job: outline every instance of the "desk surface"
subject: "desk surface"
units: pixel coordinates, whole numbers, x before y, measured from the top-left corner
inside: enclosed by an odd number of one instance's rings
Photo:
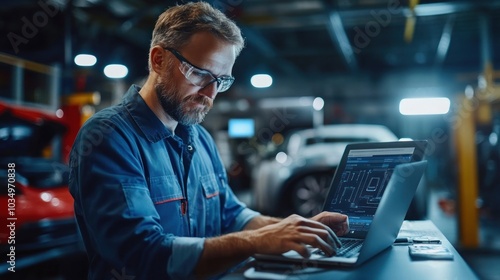
[[[405,221],[401,229],[399,236],[406,236],[421,232],[431,232],[442,240],[442,244],[451,250],[454,254],[454,260],[415,260],[410,257],[407,245],[394,245],[379,254],[370,260],[354,268],[339,267],[322,269],[312,267],[302,271],[298,271],[284,270],[281,274],[274,273],[268,276],[274,276],[274,279],[345,279],[385,279],[426,280],[461,279],[472,280],[478,278],[448,240],[431,221]],[[226,275],[223,279],[245,279],[243,272]]]

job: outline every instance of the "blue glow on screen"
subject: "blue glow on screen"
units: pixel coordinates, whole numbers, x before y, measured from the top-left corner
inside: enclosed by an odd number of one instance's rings
[[[228,134],[230,138],[250,138],[254,136],[255,131],[254,120],[245,118],[246,119],[230,119],[228,123]]]

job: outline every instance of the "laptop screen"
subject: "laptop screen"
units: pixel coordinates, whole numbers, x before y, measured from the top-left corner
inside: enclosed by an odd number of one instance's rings
[[[402,144],[399,141],[395,147],[391,147],[385,144],[348,145],[339,166],[326,201],[324,207],[326,211],[340,212],[349,216],[350,231],[346,237],[363,238],[367,233],[370,225],[389,180],[396,165],[421,160],[422,158],[422,147],[420,147],[413,142]]]

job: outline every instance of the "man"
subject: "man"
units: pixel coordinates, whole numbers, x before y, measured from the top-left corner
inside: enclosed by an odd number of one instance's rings
[[[234,80],[231,71],[236,58],[244,44],[239,28],[222,13],[205,3],[197,2],[170,8],[159,17],[154,30],[149,55],[149,76],[143,87],[133,85],[118,105],[100,111],[82,127],[71,152],[70,190],[75,200],[75,212],[90,262],[89,279],[114,279],[127,276],[136,279],[171,279],[204,278],[220,274],[256,253],[280,254],[292,249],[307,257],[309,253],[306,245],[321,248],[324,252],[333,254],[336,248],[334,231],[343,235],[348,229],[347,217],[338,213],[322,213],[310,219],[293,215],[282,220],[264,216],[249,209],[236,198],[228,185],[225,170],[212,139],[204,128],[199,124],[210,109],[218,92],[227,90]]]

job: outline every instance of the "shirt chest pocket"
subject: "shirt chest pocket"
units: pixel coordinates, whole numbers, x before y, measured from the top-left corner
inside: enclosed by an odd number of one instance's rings
[[[209,235],[219,235],[221,230],[221,209],[220,192],[217,177],[213,174],[201,176],[201,182],[203,194],[204,210],[206,233]]]
[[[183,215],[182,210],[182,202],[184,198],[180,185],[175,176],[159,176],[150,178],[150,188],[151,198],[160,217],[160,222],[166,232],[181,236],[187,233],[188,226],[186,216],[188,215]]]

